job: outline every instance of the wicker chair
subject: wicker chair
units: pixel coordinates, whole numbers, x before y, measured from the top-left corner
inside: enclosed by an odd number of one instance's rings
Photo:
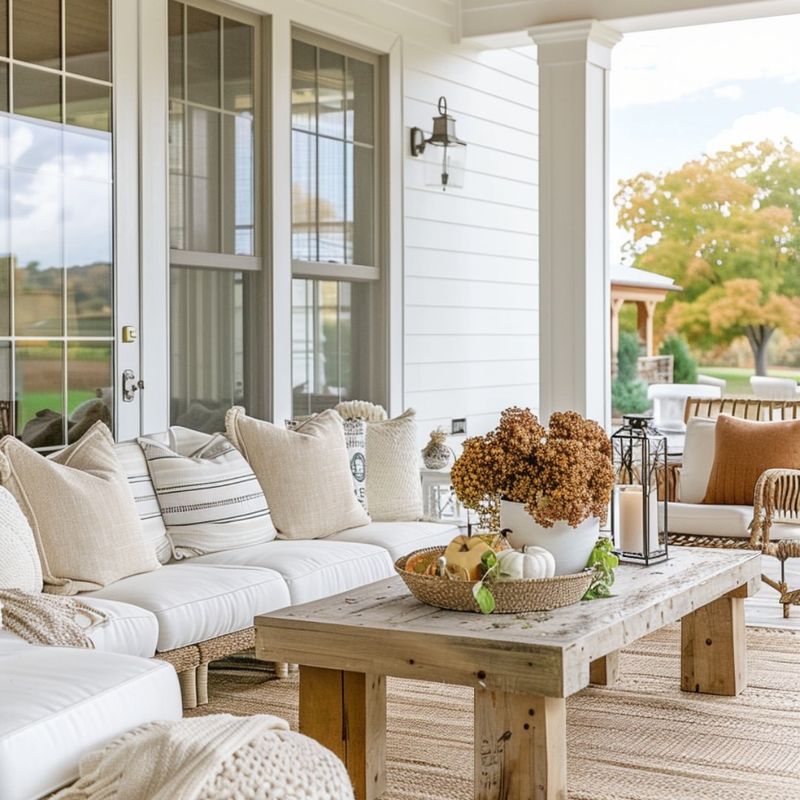
[[[800,522],[800,471],[789,469],[771,469],[764,472],[757,482],[754,495],[753,514],[749,537],[706,536],[678,533],[669,535],[670,544],[734,549],[753,549],[780,560],[781,576],[779,582],[763,574],[762,580],[780,593],[784,617],[788,617],[791,604],[800,605],[800,588],[790,589],[786,581],[786,560],[800,557],[800,539],[773,539],[773,523],[777,521]],[[749,420],[771,421],[800,418],[800,400],[769,400],[754,398],[725,397],[716,399],[689,398],[686,403],[685,420],[695,417],[717,418],[721,413]],[[681,465],[678,461],[670,463],[662,485],[671,501],[676,499],[677,485],[677,471]]]

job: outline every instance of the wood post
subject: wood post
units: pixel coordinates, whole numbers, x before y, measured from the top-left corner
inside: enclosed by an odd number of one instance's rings
[[[386,677],[338,670],[309,667],[300,665],[299,731],[313,738],[336,754],[345,764],[352,782],[356,800],[375,800],[384,792],[385,784]]]
[[[685,691],[731,696],[737,695],[746,687],[746,638],[744,611],[744,597],[741,592],[734,592],[694,611],[682,619],[681,671],[681,688]]]
[[[566,699],[475,690],[475,800],[566,800]]]
[[[605,656],[595,660],[590,663],[590,683],[603,686],[610,686],[617,682],[619,675],[619,651],[613,651]]]

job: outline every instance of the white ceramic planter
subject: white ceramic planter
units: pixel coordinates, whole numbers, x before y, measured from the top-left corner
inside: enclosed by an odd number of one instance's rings
[[[536,523],[526,510],[524,504],[502,500],[500,510],[500,528],[513,531],[508,536],[509,542],[515,549],[520,549],[527,545],[535,545],[545,548],[553,555],[556,566],[556,575],[572,574],[583,570],[599,536],[600,528],[600,520],[596,517],[589,518],[574,529],[565,522],[557,522],[550,528],[545,528]]]

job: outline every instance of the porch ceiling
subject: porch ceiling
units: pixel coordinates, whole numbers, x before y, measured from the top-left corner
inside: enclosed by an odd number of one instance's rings
[[[622,33],[646,30],[800,13],[800,0],[461,0],[461,34],[463,38],[477,39],[487,46],[507,47],[531,44],[526,31],[530,28],[559,22],[592,19],[604,22]]]

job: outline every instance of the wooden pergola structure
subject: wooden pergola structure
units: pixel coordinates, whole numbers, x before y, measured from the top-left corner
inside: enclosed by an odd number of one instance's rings
[[[619,313],[626,302],[635,303],[637,308],[637,323],[640,339],[645,343],[645,355],[649,357],[654,355],[654,343],[653,322],[656,305],[666,299],[669,292],[683,290],[673,280],[665,276],[636,268],[617,265],[611,268],[611,331],[612,359],[616,359],[619,341]]]

